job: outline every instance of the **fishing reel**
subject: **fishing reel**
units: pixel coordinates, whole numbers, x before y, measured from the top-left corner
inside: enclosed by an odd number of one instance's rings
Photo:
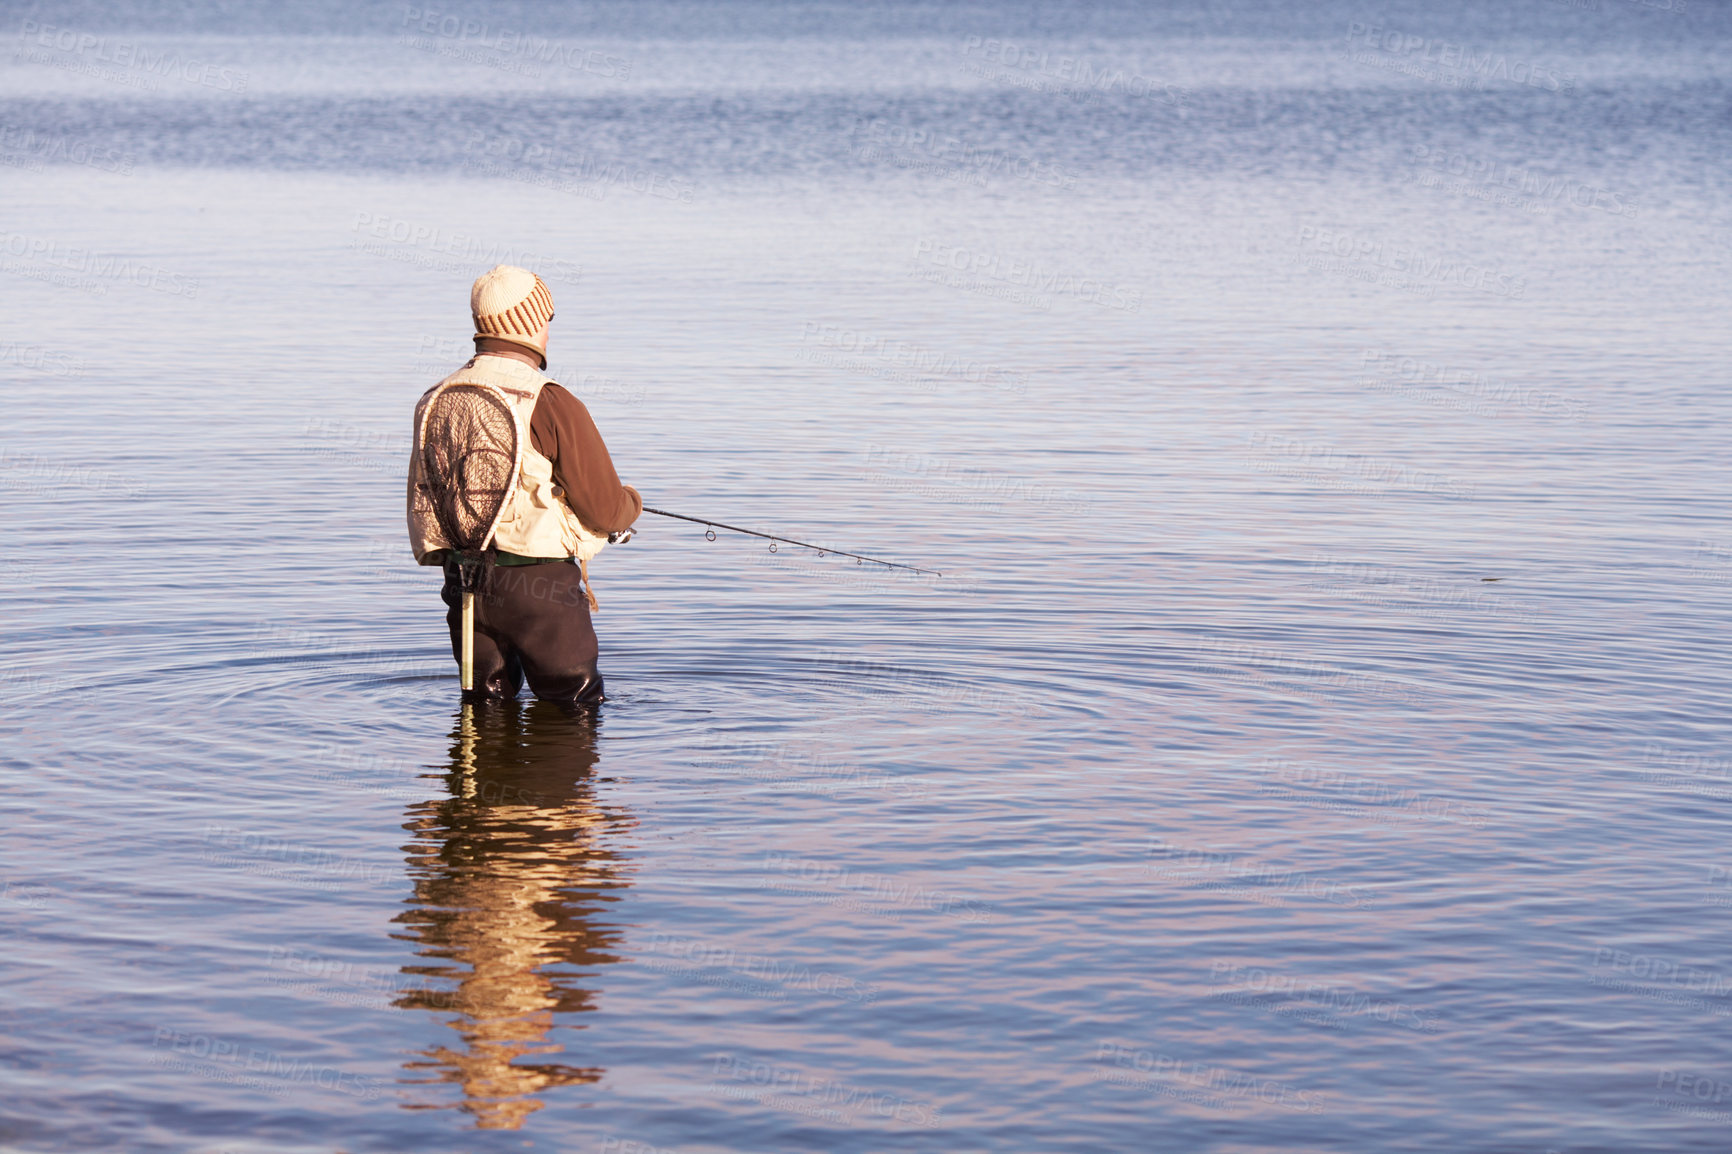
[[[613,531],[608,534],[607,541],[610,544],[623,544],[629,541],[633,537],[635,530],[629,527],[623,530]]]

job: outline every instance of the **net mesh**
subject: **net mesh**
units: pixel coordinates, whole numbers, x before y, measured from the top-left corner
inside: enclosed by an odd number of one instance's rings
[[[434,399],[425,417],[421,456],[426,492],[443,535],[454,548],[469,555],[482,552],[513,486],[518,445],[516,425],[508,405],[490,391],[477,386],[450,386]]]

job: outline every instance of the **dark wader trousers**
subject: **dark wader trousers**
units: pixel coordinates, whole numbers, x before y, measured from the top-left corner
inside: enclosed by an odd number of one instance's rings
[[[603,680],[597,668],[598,644],[576,563],[553,562],[491,568],[475,598],[474,662],[475,698],[515,698],[526,677],[533,694],[541,700],[588,703],[602,700]],[[454,657],[461,658],[461,590],[455,565],[447,565],[441,595],[445,601]]]

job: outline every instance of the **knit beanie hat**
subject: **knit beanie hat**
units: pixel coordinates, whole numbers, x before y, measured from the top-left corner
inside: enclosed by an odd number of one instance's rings
[[[538,275],[520,267],[500,265],[485,273],[474,282],[471,294],[471,308],[477,336],[488,336],[528,338],[553,318],[554,310],[550,290]]]

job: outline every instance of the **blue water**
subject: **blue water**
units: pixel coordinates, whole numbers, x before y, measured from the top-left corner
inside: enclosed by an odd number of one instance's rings
[[[1732,896],[1727,471],[1732,22],[1720,4],[1256,5],[1230,1],[1153,7],[752,4],[263,6],[64,4],[12,13],[0,67],[1,523],[6,662],[0,858],[0,1150],[222,1151],[1722,1151],[1732,1144]],[[608,701],[590,718],[536,705],[463,713],[433,575],[410,562],[400,504],[413,400],[467,356],[469,280],[501,260],[540,269],[557,301],[549,370],[590,406],[621,472],[653,505],[942,572],[912,575],[652,517],[593,564]]]

